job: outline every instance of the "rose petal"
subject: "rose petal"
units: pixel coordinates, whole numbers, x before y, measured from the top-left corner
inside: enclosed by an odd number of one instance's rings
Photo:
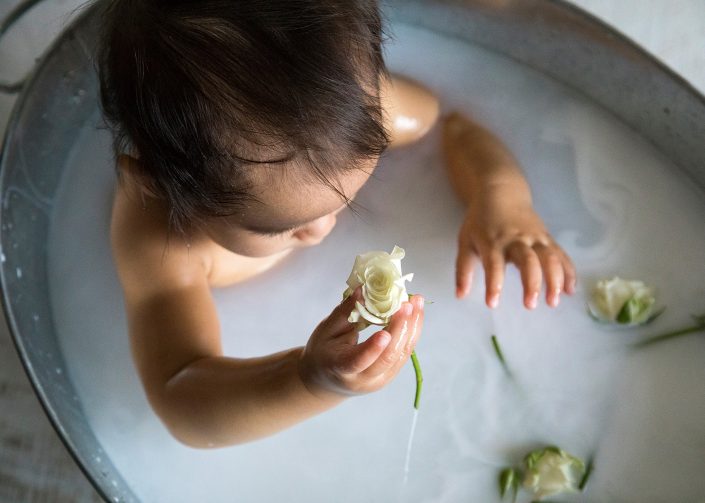
[[[377,325],[382,325],[386,324],[384,320],[374,315],[367,310],[360,302],[356,302],[356,306],[357,310],[362,318],[363,318],[370,323]]]

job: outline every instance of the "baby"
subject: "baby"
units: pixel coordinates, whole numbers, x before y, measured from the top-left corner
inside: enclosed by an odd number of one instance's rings
[[[295,249],[320,243],[334,227],[338,213],[346,208],[370,177],[383,150],[415,141],[429,130],[438,117],[438,101],[420,85],[386,73],[381,46],[384,33],[376,0],[109,0],[104,3],[102,38],[97,57],[104,114],[114,133],[119,181],[114,200],[111,228],[112,249],[124,292],[132,354],[150,403],[173,435],[188,446],[213,447],[240,443],[267,436],[331,408],[351,396],[377,390],[389,383],[408,359],[420,335],[424,316],[423,297],[416,295],[398,311],[388,326],[360,343],[354,326],[347,321],[360,291],[337,306],[311,333],[305,346],[257,358],[231,358],[222,355],[219,323],[210,289],[244,281],[272,267]],[[443,147],[450,179],[468,209],[458,239],[456,294],[461,299],[470,289],[476,261],[485,268],[487,305],[494,308],[499,300],[507,260],[521,269],[525,307],[534,308],[545,278],[547,304],[556,306],[562,292],[572,293],[576,277],[570,260],[553,240],[532,208],[531,193],[511,154],[493,134],[456,113],[443,121]]]

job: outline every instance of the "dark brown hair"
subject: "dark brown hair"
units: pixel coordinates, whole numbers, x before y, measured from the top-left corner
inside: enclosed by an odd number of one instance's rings
[[[134,151],[139,155],[141,168],[150,190],[169,204],[172,227],[183,231],[201,219],[235,214],[251,199],[247,173],[251,163],[281,163],[282,170],[291,161],[304,162],[315,177],[333,187],[336,174],[356,166],[358,161],[380,155],[388,143],[378,96],[379,77],[385,73],[381,47],[383,31],[377,0],[104,0],[103,25],[97,57],[103,113],[114,135],[115,153]]]

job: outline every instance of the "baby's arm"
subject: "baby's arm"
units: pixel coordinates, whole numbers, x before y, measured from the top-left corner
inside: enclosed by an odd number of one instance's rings
[[[420,333],[424,311],[417,297],[397,314],[388,328],[379,331],[366,341],[358,344],[358,334],[347,319],[354,306],[356,295],[339,305],[315,331],[304,348],[295,348],[259,358],[229,358],[222,355],[219,323],[207,280],[208,263],[196,241],[189,248],[174,234],[168,244],[162,215],[153,199],[144,208],[119,190],[115,200],[112,227],[113,250],[124,292],[133,357],[151,405],[175,437],[186,444],[197,447],[214,447],[249,441],[274,433],[333,407],[347,396],[377,390],[393,378],[408,358]]]
[[[475,261],[479,258],[485,270],[487,304],[491,307],[497,306],[504,279],[505,262],[512,262],[520,269],[524,291],[524,305],[529,308],[535,307],[544,276],[546,283],[546,301],[551,307],[558,304],[561,292],[573,293],[576,279],[574,267],[568,256],[554,241],[533,209],[530,189],[513,156],[497,137],[477,124],[458,114],[452,114],[444,123],[443,139],[449,177],[456,191],[467,207],[466,217],[459,235],[459,247],[456,266],[456,293],[460,299],[470,291]]]

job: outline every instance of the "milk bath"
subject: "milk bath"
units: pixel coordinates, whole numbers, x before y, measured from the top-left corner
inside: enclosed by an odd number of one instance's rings
[[[130,358],[121,293],[109,251],[109,216],[114,179],[109,136],[96,113],[79,135],[57,196],[48,255],[53,314],[68,369],[88,419],[105,452],[95,452],[96,463],[108,455],[138,497],[147,502],[313,501],[318,502],[402,501],[499,501],[495,478],[502,467],[519,462],[528,449],[554,443],[583,458],[595,456],[595,470],[585,493],[572,500],[594,502],[697,501],[705,496],[705,336],[699,334],[632,352],[628,345],[642,337],[688,323],[690,314],[705,312],[705,197],[676,166],[607,112],[571,90],[527,68],[463,42],[400,24],[386,49],[389,68],[425,83],[441,97],[443,110],[465,110],[501,136],[519,159],[533,188],[535,204],[556,239],[572,257],[579,271],[578,292],[553,310],[543,304],[531,313],[522,307],[519,274],[510,266],[499,309],[485,308],[482,272],[478,272],[471,296],[462,302],[453,298],[456,236],[464,212],[444,175],[437,130],[418,144],[384,156],[376,173],[357,198],[359,214],[341,213],[337,227],[321,246],[294,253],[279,266],[250,282],[215,291],[226,355],[248,357],[304,345],[313,329],[340,299],[354,256],[362,252],[400,245],[407,250],[404,269],[416,273],[410,290],[427,296],[426,325],[417,349],[424,374],[424,386],[407,479],[404,483],[415,382],[411,362],[383,391],[349,400],[336,409],[272,437],[254,443],[212,451],[192,450],[172,439],[148,406]],[[617,274],[654,284],[668,311],[651,326],[628,331],[598,327],[585,313],[585,301],[593,280]],[[509,380],[495,356],[489,337],[496,333],[514,378]]]

